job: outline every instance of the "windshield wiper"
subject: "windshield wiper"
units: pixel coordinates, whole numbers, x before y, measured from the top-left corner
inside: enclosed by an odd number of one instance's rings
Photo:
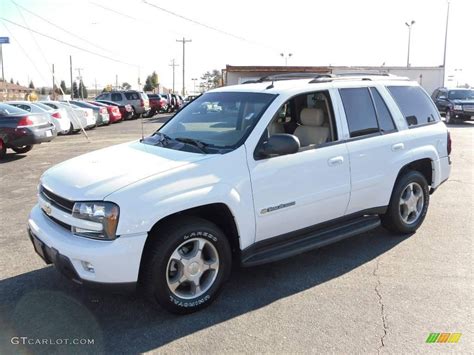
[[[140,142],[143,142],[150,138],[154,136],[158,136],[159,138],[159,140],[155,143],[158,143],[162,145],[163,146],[168,144],[168,143],[173,139],[165,134],[156,131],[149,137],[147,137],[140,139]]]
[[[181,142],[183,143],[192,145],[196,147],[201,151],[204,153],[208,153],[207,147],[210,145],[199,140],[190,138],[182,137],[178,137],[173,139],[176,141]]]

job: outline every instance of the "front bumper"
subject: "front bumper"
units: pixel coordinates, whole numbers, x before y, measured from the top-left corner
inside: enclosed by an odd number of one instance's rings
[[[457,110],[453,110],[452,113],[453,117],[457,119],[468,120],[473,119],[474,115],[474,112],[467,111],[461,110],[463,111]]]
[[[104,284],[111,287],[118,284],[132,284],[137,282],[143,248],[148,234],[124,235],[112,241],[101,241],[76,236],[66,229],[47,217],[38,204],[31,211],[28,222],[28,230],[33,242],[37,238],[44,246],[44,260],[55,265],[67,277],[80,284]],[[85,262],[94,267],[93,271],[86,269]],[[36,244],[34,248],[38,251]]]

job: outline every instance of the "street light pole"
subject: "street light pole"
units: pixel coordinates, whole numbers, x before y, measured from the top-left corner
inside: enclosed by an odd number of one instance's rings
[[[448,7],[447,5],[446,25],[445,34],[444,52],[443,59],[443,81],[442,86],[445,87],[446,66],[446,60],[447,48],[448,32],[449,16],[450,4],[450,0],[448,0],[447,3]]]
[[[281,55],[285,60],[285,66],[289,65],[288,64],[288,59],[293,55],[292,53],[288,53],[286,56],[285,53],[280,53],[280,57]]]
[[[407,68],[411,67],[410,66],[410,55],[411,37],[411,31],[412,27],[415,23],[415,21],[413,19],[410,23],[406,22],[405,24],[408,28],[409,32],[408,33],[408,44],[407,61]]]
[[[196,84],[197,78],[192,78],[193,84],[193,92],[195,95],[196,91]]]

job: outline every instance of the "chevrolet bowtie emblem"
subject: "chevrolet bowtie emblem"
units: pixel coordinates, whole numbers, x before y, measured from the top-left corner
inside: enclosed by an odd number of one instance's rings
[[[50,204],[44,204],[43,207],[44,212],[49,216],[50,216],[52,212],[52,208]]]

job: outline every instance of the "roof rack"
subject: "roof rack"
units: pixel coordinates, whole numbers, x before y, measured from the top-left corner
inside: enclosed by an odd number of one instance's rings
[[[371,81],[376,80],[382,80],[386,79],[391,80],[410,80],[409,78],[405,77],[396,76],[389,73],[377,73],[355,72],[350,73],[343,73],[335,75],[330,78],[315,78],[309,82],[312,83],[316,83],[336,81],[351,80]]]
[[[254,81],[252,82],[256,83],[260,83],[270,81],[282,81],[286,80],[307,79],[313,79],[321,77],[331,78],[333,75],[329,73],[316,73],[304,72],[302,73],[287,73],[270,75],[262,77],[261,78]]]

